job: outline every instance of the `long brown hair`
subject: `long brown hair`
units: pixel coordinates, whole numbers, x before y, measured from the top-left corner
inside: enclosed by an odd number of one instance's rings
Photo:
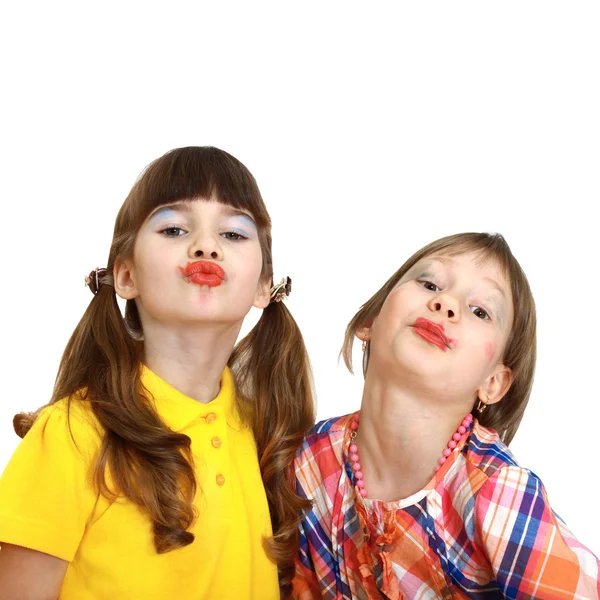
[[[135,301],[127,301],[123,319],[113,286],[101,285],[71,337],[61,360],[50,404],[83,392],[105,433],[93,474],[98,491],[112,499],[119,492],[146,511],[153,524],[156,551],[162,553],[193,543],[194,537],[189,530],[195,517],[193,501],[197,486],[192,465],[189,436],[169,430],[154,410],[140,381],[140,364],[143,357],[143,332]],[[309,507],[308,502],[295,494],[289,479],[289,468],[306,430],[315,421],[311,370],[303,339],[298,327],[286,306],[280,302],[269,305],[252,331],[239,344],[228,361],[236,381],[238,409],[253,430],[273,525],[273,538],[264,541],[266,553],[278,565],[282,597],[290,594],[294,559],[299,543],[297,526],[301,510]],[[117,216],[107,266],[108,282],[116,260],[131,257],[137,233],[147,217],[156,207],[181,200],[215,197],[218,201],[250,212],[256,222],[262,253],[262,279],[273,283],[271,239],[271,221],[254,178],[244,165],[228,153],[213,147],[188,147],[170,151],[149,165],[134,185]],[[26,434],[40,410],[33,414],[22,413],[14,417],[14,428],[21,437]],[[108,489],[107,470],[117,489]]]
[[[534,300],[526,277],[503,236],[499,234],[475,233],[464,233],[441,238],[420,249],[403,264],[371,299],[364,304],[347,326],[344,343],[340,354],[352,373],[352,349],[356,331],[360,328],[371,323],[378,316],[387,297],[401,279],[418,261],[435,254],[456,255],[471,252],[477,252],[483,260],[490,258],[497,260],[505,276],[510,283],[514,310],[514,320],[504,353],[503,363],[512,370],[513,380],[509,390],[501,401],[489,406],[482,415],[474,414],[484,426],[496,429],[506,445],[511,442],[521,421],[531,393],[536,361],[536,312]],[[366,374],[369,358],[370,347],[368,343],[363,358],[363,373]]]

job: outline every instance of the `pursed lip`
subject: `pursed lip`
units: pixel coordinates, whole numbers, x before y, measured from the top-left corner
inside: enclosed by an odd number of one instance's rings
[[[210,287],[215,287],[221,285],[225,278],[225,272],[220,266],[213,262],[204,260],[188,262],[186,267],[177,267],[188,283],[195,283],[201,285],[207,285]]]
[[[437,346],[445,352],[449,349],[452,349],[456,346],[457,340],[447,337],[443,325],[420,317],[413,323],[412,327],[415,333],[427,341]]]

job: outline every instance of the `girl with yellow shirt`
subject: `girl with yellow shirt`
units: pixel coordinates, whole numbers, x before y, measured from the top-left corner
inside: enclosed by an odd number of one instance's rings
[[[291,290],[289,278],[273,286],[270,219],[253,176],[236,158],[214,147],[193,147],[174,150],[153,162],[136,182],[118,214],[106,269],[97,269],[85,280],[95,295],[65,349],[50,402],[35,413],[15,416],[15,429],[23,439],[0,479],[0,600],[65,600],[272,599],[289,596],[294,558],[298,549],[298,516],[306,504],[293,490],[286,475],[304,433],[314,420],[310,367],[300,331],[282,300]],[[264,309],[257,326],[234,348],[242,323],[252,306]],[[116,298],[126,300],[123,317]]]

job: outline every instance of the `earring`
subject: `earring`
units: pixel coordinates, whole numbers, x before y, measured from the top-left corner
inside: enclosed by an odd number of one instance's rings
[[[486,395],[486,401],[484,402],[480,399],[479,398],[478,403],[475,410],[477,410],[481,416],[487,407],[489,402],[489,396]]]
[[[367,335],[366,333],[366,340],[365,338],[362,342],[362,350],[364,354],[367,351],[368,345],[370,341],[370,331]]]

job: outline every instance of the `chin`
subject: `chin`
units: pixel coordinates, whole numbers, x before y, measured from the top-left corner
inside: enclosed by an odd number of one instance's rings
[[[394,373],[394,376],[401,373],[403,377],[408,377],[412,379],[416,377],[429,379],[434,378],[440,380],[444,379],[444,373],[447,373],[448,365],[443,363],[440,359],[444,358],[446,353],[433,346],[429,352],[428,349],[418,348],[413,344],[407,343],[403,343],[387,353],[379,361],[385,369]]]

